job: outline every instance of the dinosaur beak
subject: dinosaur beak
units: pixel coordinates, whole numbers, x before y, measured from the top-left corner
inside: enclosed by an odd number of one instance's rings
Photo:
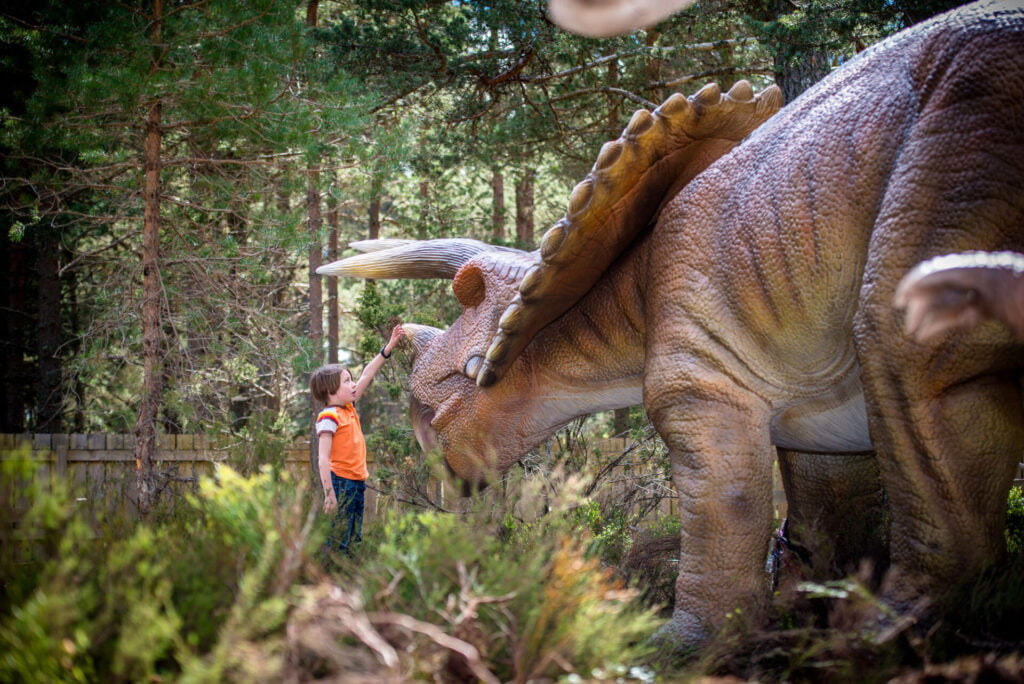
[[[440,448],[438,432],[430,425],[435,416],[434,411],[428,406],[419,401],[414,395],[410,395],[410,414],[414,435],[423,452],[427,454]],[[487,481],[475,476],[468,479],[456,469],[445,454],[444,465],[447,471],[455,480],[461,491],[461,496],[467,497],[487,485]],[[457,464],[461,465],[465,463],[464,459],[457,459]]]
[[[434,411],[428,406],[419,401],[414,395],[410,393],[410,417],[415,437],[424,453],[428,453],[438,448],[438,436],[431,423],[435,416]]]

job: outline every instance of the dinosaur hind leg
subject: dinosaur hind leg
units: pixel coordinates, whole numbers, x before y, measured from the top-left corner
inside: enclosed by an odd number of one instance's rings
[[[859,325],[862,336],[860,353],[872,435],[879,457],[879,466],[892,517],[890,550],[895,582],[888,598],[899,607],[907,607],[921,599],[933,604],[950,597],[950,591],[974,579],[1005,552],[1004,527],[1007,495],[1016,465],[1024,451],[1024,421],[1019,372],[1015,368],[1019,351],[990,338],[985,342],[929,351],[906,342],[904,349],[892,342],[900,335],[898,315],[893,312],[881,321],[868,318]]]
[[[812,454],[778,449],[778,462],[786,496],[788,537],[794,548],[806,550],[812,578],[819,581],[857,573],[866,561],[877,576],[888,564],[887,534],[888,516],[876,457],[873,452],[850,454]]]

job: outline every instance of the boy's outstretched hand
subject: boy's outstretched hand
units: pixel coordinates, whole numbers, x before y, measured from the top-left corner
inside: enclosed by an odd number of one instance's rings
[[[397,324],[392,331],[391,336],[388,342],[384,347],[389,355],[393,349],[405,334],[405,332],[401,324]]]

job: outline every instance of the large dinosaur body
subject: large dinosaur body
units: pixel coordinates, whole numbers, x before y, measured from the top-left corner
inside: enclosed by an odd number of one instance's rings
[[[925,348],[908,337],[893,299],[897,283],[919,261],[949,252],[1024,250],[1024,12],[1010,5],[972,4],[904,32],[866,51],[763,124],[739,146],[731,146],[770,112],[774,91],[753,99],[741,85],[723,99],[705,89],[684,106],[677,101],[652,123],[636,116],[620,142],[605,147],[591,177],[575,191],[566,220],[551,229],[538,252],[529,254],[458,243],[459,256],[421,271],[409,263],[433,263],[448,243],[407,244],[343,261],[321,272],[368,277],[451,277],[465,311],[447,332],[417,329],[412,385],[418,434],[429,444],[435,440],[456,472],[472,480],[508,466],[573,416],[642,401],[670,452],[673,480],[681,499],[681,555],[671,632],[688,643],[702,640],[737,606],[752,606],[764,591],[764,563],[771,521],[771,447],[778,446],[793,512],[806,519],[860,497],[877,504],[872,478],[880,473],[891,515],[891,559],[895,579],[886,599],[902,606],[976,576],[1001,553],[1006,494],[1024,445],[1020,382],[1021,350],[1005,327],[982,325]],[[643,137],[671,138],[671,117],[681,108],[690,125],[732,108],[743,125],[710,127],[702,143],[684,140],[684,148],[700,148],[671,172],[695,177],[681,189],[656,171],[678,158]],[[616,165],[641,158],[655,171],[639,173]],[[645,192],[651,181],[660,188],[658,197]],[[853,453],[877,452],[877,461]]]

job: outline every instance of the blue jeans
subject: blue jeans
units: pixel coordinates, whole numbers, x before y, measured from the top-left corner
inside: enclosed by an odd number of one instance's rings
[[[362,541],[361,537],[366,485],[365,481],[346,479],[331,472],[331,480],[338,504],[328,540],[331,547],[336,548],[345,553],[350,553],[350,546]]]

